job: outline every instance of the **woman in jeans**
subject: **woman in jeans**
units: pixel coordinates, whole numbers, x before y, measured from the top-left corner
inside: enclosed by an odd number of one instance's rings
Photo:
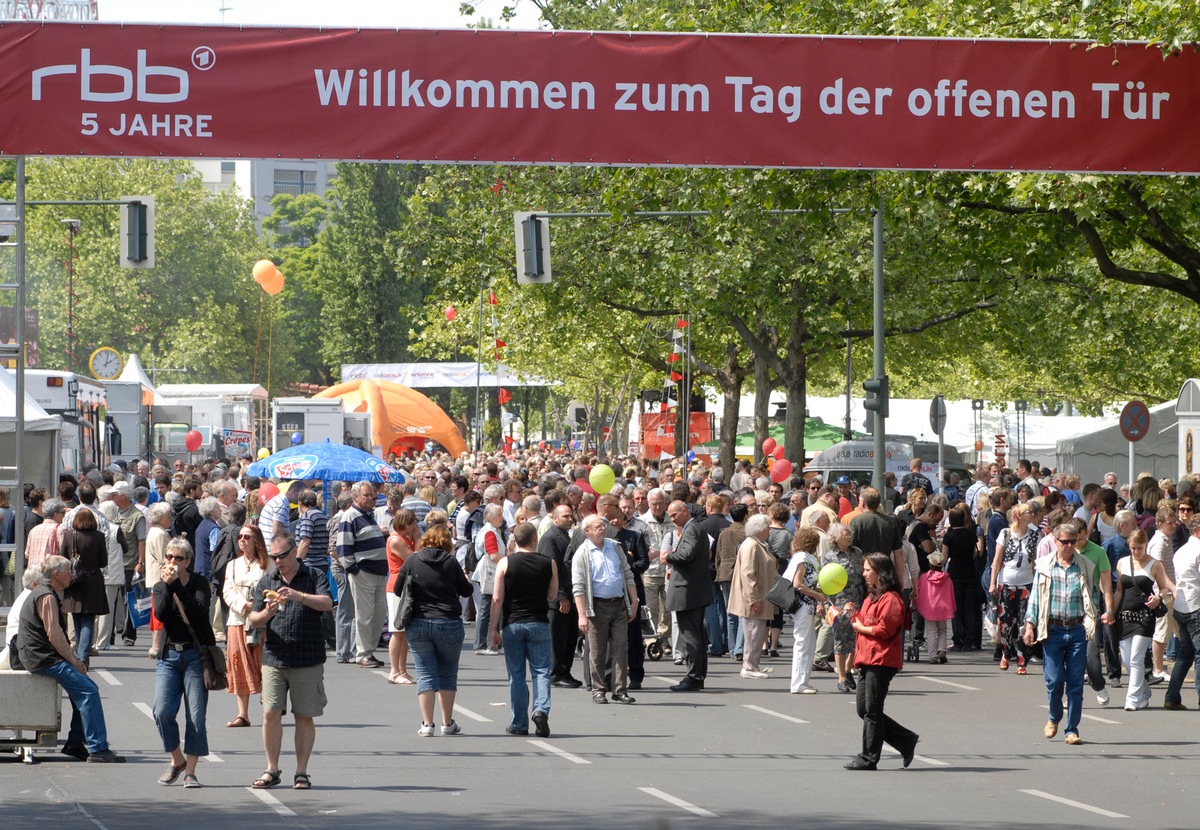
[[[76,633],[76,651],[79,658],[85,665],[90,665],[90,655],[94,640],[94,631],[97,615],[105,615],[109,610],[103,570],[108,565],[107,541],[105,535],[99,531],[95,514],[87,508],[76,511],[71,530],[65,531],[60,551],[74,562],[76,580],[66,589],[62,605],[64,611],[72,614]]]
[[[154,718],[165,749],[170,755],[170,765],[158,780],[161,785],[173,784],[183,772],[185,788],[198,788],[200,784],[195,773],[197,761],[209,753],[206,729],[207,690],[204,681],[200,653],[193,639],[192,630],[201,646],[216,645],[209,618],[211,591],[208,580],[191,573],[189,569],[193,556],[191,545],[185,539],[173,539],[166,545],[160,579],[153,592],[154,613],[163,625],[164,636],[156,664]],[[184,741],[181,749],[177,717],[181,702],[186,704]],[[186,616],[180,614],[180,604]]]
[[[470,597],[474,588],[451,551],[452,542],[447,525],[437,525],[423,534],[417,551],[406,559],[398,574],[394,590],[399,596],[407,580],[411,579],[412,613],[405,630],[410,652],[413,656],[418,700],[422,721],[418,735],[424,737],[434,736],[434,697],[439,699],[442,717],[441,734],[446,735],[458,734],[461,730],[453,718],[459,663],[464,635],[460,597]]]

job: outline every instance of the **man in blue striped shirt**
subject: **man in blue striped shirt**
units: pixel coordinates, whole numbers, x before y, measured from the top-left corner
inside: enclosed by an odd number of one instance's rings
[[[386,536],[375,521],[374,512],[376,493],[374,485],[367,481],[359,481],[353,489],[354,504],[343,513],[336,537],[336,546],[339,562],[350,580],[355,616],[356,640],[356,662],[359,667],[375,669],[385,665],[373,655],[386,620],[386,585],[387,579]]]

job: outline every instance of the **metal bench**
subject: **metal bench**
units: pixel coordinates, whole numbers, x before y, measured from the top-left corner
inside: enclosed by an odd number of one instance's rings
[[[0,670],[0,751],[14,751],[27,764],[34,763],[33,748],[52,748],[56,746],[60,729],[63,691],[52,678],[32,674],[26,671]],[[0,633],[6,620],[8,609],[0,609]]]

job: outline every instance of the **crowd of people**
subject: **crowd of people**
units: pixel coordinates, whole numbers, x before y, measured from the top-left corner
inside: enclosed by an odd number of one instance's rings
[[[295,721],[293,788],[308,789],[317,718],[324,714],[326,655],[340,664],[385,672],[391,684],[415,686],[421,737],[458,735],[454,704],[467,623],[474,622],[474,652],[504,657],[512,708],[507,734],[549,737],[552,689],[587,687],[595,704],[635,705],[648,649],[668,656],[682,673],[672,693],[704,693],[710,660],[733,658],[748,684],[772,680],[782,632],[790,624],[792,647],[787,687],[791,694],[814,695],[813,673],[835,672],[837,693],[854,694],[863,726],[862,748],[846,768],[875,770],[886,742],[910,764],[919,738],[883,712],[889,685],[906,660],[940,665],[989,645],[999,669],[1022,675],[1041,662],[1051,712],[1043,734],[1077,745],[1084,683],[1107,705],[1110,687],[1128,678],[1124,707],[1132,712],[1150,705],[1152,686],[1167,683],[1163,707],[1183,710],[1182,687],[1200,645],[1200,527],[1192,479],[1158,481],[1148,476],[1118,490],[1115,475],[1087,485],[1021,460],[1013,471],[983,466],[971,487],[933,485],[917,460],[904,478],[889,475],[882,492],[842,475],[831,481],[797,475],[775,483],[767,466],[741,461],[730,471],[693,464],[616,459],[611,492],[596,493],[589,476],[601,458],[520,452],[459,458],[432,454],[393,460],[405,483],[263,481],[246,475],[239,463],[152,465],[144,460],[64,477],[54,492],[27,486],[23,518],[0,491],[0,531],[24,520],[27,562],[9,620],[4,661],[52,677],[68,692],[74,712],[63,753],[93,762],[124,760],[108,746],[99,691],[88,675],[90,660],[110,648],[137,648],[139,633],[149,629],[147,655],[157,663],[154,719],[169,761],[159,783],[199,787],[195,761],[209,752],[205,648],[223,644],[232,729],[253,726],[252,695],[259,695],[266,769],[250,786],[267,789],[281,784],[282,716],[290,710]],[[820,575],[829,564],[840,567],[846,582],[827,594]]]

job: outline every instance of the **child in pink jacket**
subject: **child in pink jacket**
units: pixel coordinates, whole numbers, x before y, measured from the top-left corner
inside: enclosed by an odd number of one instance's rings
[[[954,618],[956,607],[953,583],[943,569],[945,562],[945,554],[939,550],[928,555],[930,569],[920,576],[916,606],[925,621],[925,634],[930,664],[944,664],[948,661],[946,655],[948,622]]]

